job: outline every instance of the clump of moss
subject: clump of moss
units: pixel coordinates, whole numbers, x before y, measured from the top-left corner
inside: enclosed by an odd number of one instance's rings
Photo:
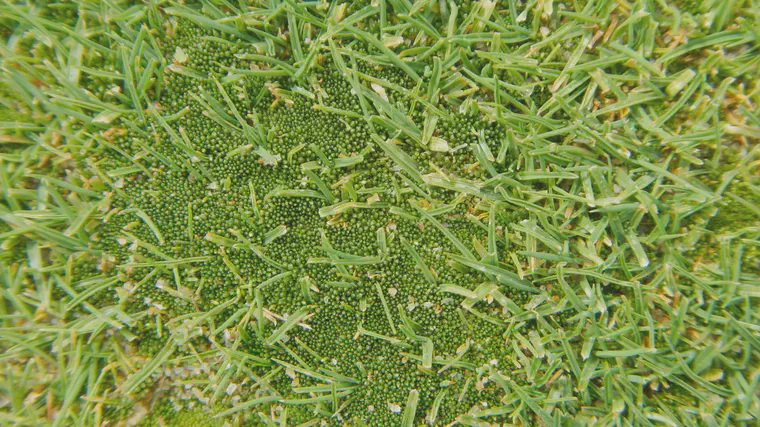
[[[740,182],[729,185],[724,193],[723,202],[718,208],[717,213],[708,221],[708,229],[718,234],[729,231],[754,226],[760,223],[760,212],[757,208],[760,204],[760,190],[755,186],[746,182]]]

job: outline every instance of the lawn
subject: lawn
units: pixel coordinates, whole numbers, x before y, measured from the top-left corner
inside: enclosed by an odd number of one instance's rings
[[[0,15],[0,426],[268,427],[758,426],[760,415],[760,5],[757,0],[478,0],[360,0],[349,2],[284,0],[1,0]]]

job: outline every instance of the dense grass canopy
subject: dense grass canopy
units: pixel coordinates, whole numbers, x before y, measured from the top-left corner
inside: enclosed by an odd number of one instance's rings
[[[760,6],[756,0],[479,0],[246,1],[242,0],[1,0],[0,19],[0,426],[255,426],[278,427],[337,426],[748,426],[760,423],[760,115]]]

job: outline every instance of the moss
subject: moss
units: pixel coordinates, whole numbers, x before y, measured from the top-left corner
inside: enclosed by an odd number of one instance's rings
[[[710,230],[718,234],[730,230],[736,230],[748,227],[755,226],[760,223],[760,212],[756,209],[760,204],[760,193],[756,187],[744,182],[737,182],[728,186],[724,194],[723,203],[719,206],[716,214],[709,221],[707,227]]]
[[[213,414],[209,413],[202,408],[196,406],[192,408],[188,408],[181,405],[179,409],[175,407],[176,404],[165,398],[153,406],[148,412],[147,416],[139,422],[138,427],[178,427],[207,426],[214,427],[222,424],[220,421],[213,418]]]

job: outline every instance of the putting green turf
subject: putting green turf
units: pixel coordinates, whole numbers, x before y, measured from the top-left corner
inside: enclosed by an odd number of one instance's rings
[[[0,408],[0,426],[369,426],[752,426],[760,422],[760,148],[760,5],[757,0],[521,1],[372,0],[343,3],[288,1],[1,1],[0,6]]]

